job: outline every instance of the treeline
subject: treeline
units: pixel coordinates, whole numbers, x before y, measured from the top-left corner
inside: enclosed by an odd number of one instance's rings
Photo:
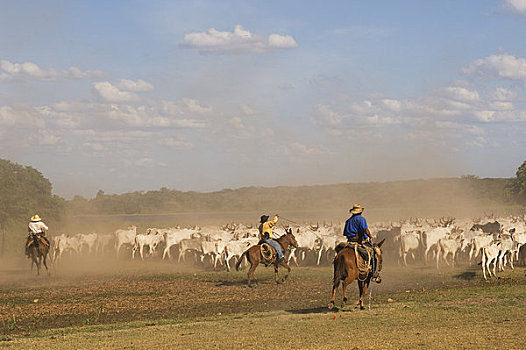
[[[49,220],[58,220],[61,216],[84,215],[112,215],[157,214],[206,212],[226,213],[230,212],[295,211],[340,210],[356,203],[375,208],[427,208],[492,207],[505,205],[526,204],[526,161],[519,167],[516,178],[489,178],[481,179],[472,175],[456,178],[360,183],[308,186],[248,187],[204,193],[191,191],[187,192],[164,188],[154,191],[142,191],[120,194],[107,194],[100,190],[94,198],[88,199],[77,195],[71,201],[52,194],[52,184],[39,171],[29,166],[23,166],[0,158],[0,224],[6,225],[10,222],[26,222],[35,212]]]
[[[377,208],[398,208],[480,206],[491,206],[509,204],[510,198],[508,188],[513,180],[496,178],[480,179],[470,175],[462,178],[450,178],[423,180],[342,184],[330,185],[263,188],[265,187],[246,187],[234,190],[230,189],[209,193],[185,192],[163,188],[157,191],[137,192],[118,194],[106,194],[100,190],[92,200],[77,196],[66,203],[70,215],[108,214],[150,214],[196,212],[239,212],[272,210],[291,211],[305,211],[341,209],[356,203],[360,203]]]
[[[30,217],[36,213],[51,220],[58,220],[63,213],[64,215],[66,201],[61,197],[52,194],[52,183],[37,170],[29,166],[23,166],[8,160],[0,159],[0,224],[7,226],[23,222],[27,223]]]

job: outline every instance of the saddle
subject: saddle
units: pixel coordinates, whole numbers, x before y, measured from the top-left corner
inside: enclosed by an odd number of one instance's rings
[[[37,247],[40,244],[42,244],[48,247],[49,249],[50,245],[50,244],[46,237],[43,236],[39,234],[32,234],[28,236],[26,243],[26,248],[28,248],[34,243],[35,243]]]
[[[354,249],[356,260],[356,264],[361,275],[365,275],[372,271],[372,264],[373,250],[372,248],[356,242],[348,242],[347,245],[352,249]],[[361,262],[358,258],[359,255],[361,258]]]

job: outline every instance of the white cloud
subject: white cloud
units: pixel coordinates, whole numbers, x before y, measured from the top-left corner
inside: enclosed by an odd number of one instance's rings
[[[318,147],[313,147],[297,142],[295,142],[288,145],[286,149],[286,153],[290,156],[294,157],[298,157],[302,159],[307,156],[317,156],[331,154],[328,151]]]
[[[191,115],[205,115],[212,112],[212,108],[208,106],[203,105],[202,106],[198,100],[187,98],[183,98],[177,102],[162,100],[161,103],[161,108],[164,113],[174,116]]]
[[[207,126],[206,122],[201,120],[188,118],[181,118],[177,115],[171,114],[160,114],[158,108],[155,106],[141,106],[135,107],[128,105],[111,104],[111,109],[108,114],[109,118],[116,120],[120,120],[131,126],[138,127],[171,127],[194,128],[203,128]]]
[[[477,76],[482,78],[493,79],[520,80],[526,80],[526,59],[522,58],[518,58],[512,55],[506,54],[490,55],[483,59],[479,59],[471,63],[460,71],[466,74]]]
[[[149,92],[154,90],[153,85],[143,80],[132,81],[132,80],[125,79],[121,79],[118,85],[119,88],[123,90],[129,91],[140,92]]]
[[[500,101],[510,101],[514,99],[517,95],[517,93],[513,91],[506,89],[507,88],[498,87],[491,93],[490,98]]]
[[[242,104],[241,107],[242,112],[247,116],[252,116],[258,113],[248,105],[246,104]]]
[[[392,99],[386,99],[382,100],[382,102],[387,108],[393,111],[400,111],[402,107],[402,103],[399,101]]]
[[[475,102],[480,100],[479,95],[477,91],[471,91],[465,88],[461,87],[448,87],[442,90],[445,93],[446,97],[453,99],[460,102]]]
[[[231,126],[232,127],[238,129],[245,129],[245,125],[243,123],[242,119],[238,117],[232,117],[229,122]]]
[[[317,115],[321,120],[321,124],[326,124],[330,126],[337,126],[342,123],[341,122],[343,118],[342,116],[335,112],[329,107],[325,105],[323,105],[319,104],[314,106],[314,110]]]
[[[503,0],[504,4],[505,7],[518,14],[525,15],[526,15],[526,0]]]
[[[183,139],[177,138],[163,138],[160,142],[161,145],[163,145],[178,149],[189,149],[194,147],[194,144],[190,142],[182,140]]]
[[[497,112],[490,110],[483,110],[479,111],[475,111],[474,114],[477,119],[483,122],[490,122],[495,120],[495,113]]]
[[[100,97],[106,102],[115,103],[119,103],[132,102],[137,100],[138,98],[136,95],[129,92],[121,91],[116,87],[106,80],[105,82],[96,82],[92,84],[94,90],[96,94]]]
[[[292,36],[288,35],[271,34],[269,37],[268,44],[270,48],[273,48],[286,49],[299,47],[298,46],[296,42]]]
[[[128,160],[130,159],[124,159],[123,162],[127,165],[131,166],[146,167],[151,167],[155,165],[155,163],[153,159],[149,157],[141,157],[143,158]]]
[[[253,34],[243,29],[241,25],[236,25],[233,32],[222,32],[212,28],[205,32],[186,34],[184,38],[184,46],[188,47],[202,53],[232,54],[251,53],[262,53],[278,49],[289,49],[298,47],[297,43],[291,35],[270,34],[268,39],[260,35]]]
[[[100,152],[101,151],[105,150],[105,148],[102,144],[98,143],[91,143],[87,142],[87,143],[82,144],[86,147],[94,151]]]
[[[37,138],[39,146],[40,145],[55,145],[61,142],[62,141],[62,137],[55,135],[51,134],[48,132],[41,132],[38,134],[40,134],[38,138]]]
[[[24,105],[16,105],[14,106],[0,106],[0,126],[7,127],[34,129],[45,128],[45,121],[34,108]]]
[[[30,79],[46,81],[59,80],[67,80],[86,79],[101,78],[105,75],[101,70],[82,71],[77,67],[73,66],[62,72],[58,72],[54,69],[43,69],[33,62],[15,63],[5,60],[0,60],[0,69],[2,72],[0,75],[0,81],[6,81],[18,79]]]

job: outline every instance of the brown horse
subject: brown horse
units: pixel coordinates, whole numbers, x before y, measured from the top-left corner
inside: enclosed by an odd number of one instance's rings
[[[286,234],[278,238],[277,240],[281,246],[285,257],[282,262],[278,262],[274,253],[274,258],[271,264],[274,265],[275,276],[275,280],[278,284],[283,282],[286,280],[291,269],[287,262],[288,248],[291,246],[297,248],[298,244],[293,234],[291,229],[286,229]],[[244,252],[236,264],[236,270],[239,270],[239,267],[244,257],[246,257],[248,262],[251,264],[247,275],[249,288],[251,285],[251,276],[255,280],[256,285],[258,282],[254,272],[256,268],[263,260],[260,245],[254,245]],[[284,266],[288,271],[286,275],[280,280],[278,277],[278,266]],[[270,247],[273,251],[274,248]]]
[[[43,263],[49,275],[49,270],[47,264],[47,256],[49,252],[49,245],[45,242],[43,238],[37,235],[32,235],[32,240],[28,248],[29,255],[31,259],[31,271],[33,271],[33,265],[36,265],[37,269],[37,274],[40,275],[41,264]]]
[[[369,269],[361,274],[357,265],[365,263],[359,253],[357,258],[353,247],[348,246],[344,246],[337,254],[333,261],[334,271],[332,297],[328,305],[329,309],[334,308],[336,293],[340,283],[342,281],[343,297],[342,307],[344,307],[347,300],[347,294],[346,290],[347,286],[355,280],[358,280],[359,292],[359,301],[360,309],[364,310],[364,298],[374,272]],[[382,265],[382,256],[381,247],[385,240],[385,239],[372,246],[376,254],[377,260],[377,272],[381,271]]]

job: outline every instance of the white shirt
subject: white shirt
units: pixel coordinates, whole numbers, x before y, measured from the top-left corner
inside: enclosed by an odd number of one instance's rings
[[[30,231],[31,232],[35,234],[43,232],[46,230],[48,230],[48,228],[43,222],[39,221],[37,222],[30,222],[28,226],[28,227]]]

